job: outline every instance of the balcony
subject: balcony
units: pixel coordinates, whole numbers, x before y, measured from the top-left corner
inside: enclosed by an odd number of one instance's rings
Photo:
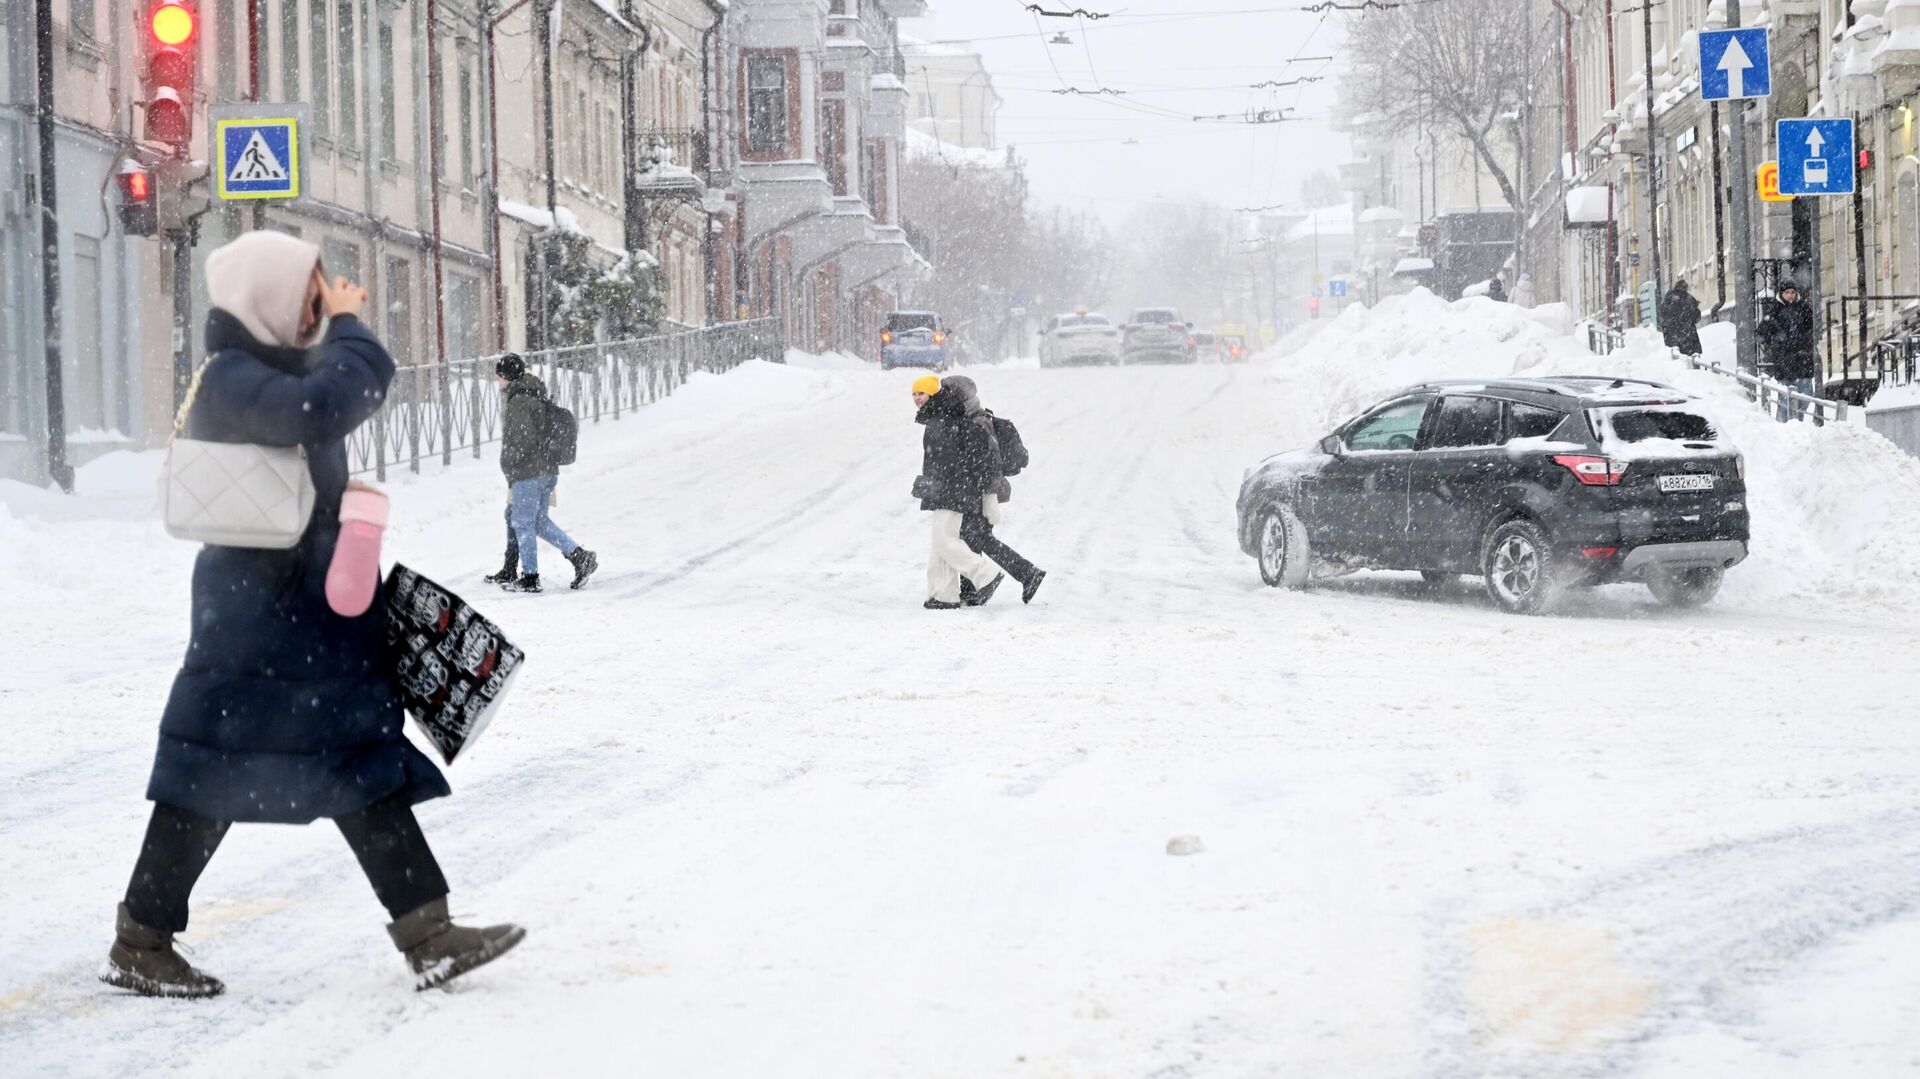
[[[635,191],[646,198],[698,198],[706,192],[710,161],[706,135],[699,130],[655,128],[644,133],[639,137],[639,150],[633,182]]]

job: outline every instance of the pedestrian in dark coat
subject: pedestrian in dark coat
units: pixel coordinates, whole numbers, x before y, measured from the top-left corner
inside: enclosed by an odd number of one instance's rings
[[[325,817],[335,820],[395,921],[390,931],[418,975],[437,968],[441,980],[487,961],[515,945],[523,932],[512,925],[480,930],[452,926],[446,912],[447,885],[413,814],[412,805],[451,793],[439,770],[403,736],[404,717],[387,653],[384,604],[379,598],[357,618],[335,614],[325,597],[325,581],[340,528],[338,514],[349,480],[346,436],[379,409],[394,372],[394,361],[357,316],[366,293],[342,278],[325,283],[316,246],[278,232],[257,230],[208,255],[207,360],[186,414],[185,435],[197,440],[303,447],[317,495],[305,536],[290,551],[204,546],[192,574],[192,637],[164,713],[147,795],[156,805],[120,915],[104,981],[151,996],[212,996],[224,988],[175,953],[171,937],[186,928],[190,892],[232,822],[303,824]]]
[[[1820,331],[1816,315],[1790,279],[1778,287],[1778,301],[1770,305],[1758,328],[1763,347],[1773,377],[1795,391],[1810,396],[1816,393],[1821,369],[1819,346]],[[1804,414],[1804,406],[1782,399],[1778,418],[1783,422]]]
[[[515,354],[507,354],[496,363],[496,380],[504,396],[500,464],[510,488],[509,521],[512,545],[520,557],[522,576],[502,584],[507,592],[541,592],[537,542],[543,540],[559,549],[574,567],[575,575],[570,587],[578,590],[598,568],[597,555],[576,542],[549,517],[549,505],[558,480],[559,462],[555,459],[547,417],[549,393],[544,382]]]
[[[966,514],[979,512],[993,474],[992,445],[977,425],[969,421],[960,392],[944,389],[938,376],[924,375],[913,383],[912,391],[917,408],[916,421],[924,426],[922,471],[913,488],[922,510],[932,513],[932,546],[929,564],[927,609],[959,609],[961,579],[983,582],[982,589],[996,589],[1002,575],[989,559],[971,548],[960,535]]]
[[[1023,585],[1023,601],[1030,604],[1046,574],[997,537],[996,530],[1004,520],[1004,504],[1011,501],[1011,481],[1003,474],[1003,457],[992,412],[984,407],[973,379],[963,376],[953,376],[942,381],[945,392],[957,392],[963,400],[968,421],[980,429],[989,444],[989,477],[981,505],[964,516],[961,536],[971,549],[986,556]],[[983,606],[993,595],[993,588],[977,588],[972,580],[962,578],[961,601],[966,606]]]
[[[1508,297],[1503,280],[1498,275],[1489,280],[1486,294],[1488,298],[1497,302],[1507,302]]]
[[[1701,355],[1702,348],[1698,330],[1700,307],[1698,300],[1692,295],[1685,279],[1678,279],[1662,300],[1657,313],[1659,326],[1667,346],[1685,356]]]

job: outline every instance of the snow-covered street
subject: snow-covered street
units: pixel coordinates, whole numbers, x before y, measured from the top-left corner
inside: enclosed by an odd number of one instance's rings
[[[1518,309],[1420,294],[1271,350],[1252,365],[1079,370],[973,369],[988,406],[1018,422],[1034,455],[999,533],[1051,573],[1032,607],[1006,591],[984,610],[922,611],[928,522],[907,494],[921,454],[905,377],[832,356],[705,377],[630,419],[586,428],[553,516],[603,559],[589,589],[506,597],[479,580],[500,562],[502,483],[490,457],[396,480],[388,553],[464,593],[525,645],[530,664],[503,713],[421,816],[452,882],[454,911],[527,924],[526,945],[448,992],[413,993],[373,896],[333,828],[237,827],[199,887],[187,941],[229,994],[195,1005],[135,998],[94,982],[140,833],[158,714],[186,638],[190,545],[167,540],[151,510],[155,455],[113,457],[83,472],[79,500],[4,484],[0,792],[0,1070],[19,1075],[1304,1076],[1885,1076],[1920,1073],[1920,732],[1911,713],[1920,653],[1920,466],[1858,429],[1776,425],[1651,349],[1599,360]],[[1433,593],[1412,576],[1358,574],[1300,593],[1265,588],[1235,540],[1234,498],[1244,467],[1311,440],[1378,394],[1416,378],[1536,368],[1662,375],[1706,395],[1750,460],[1756,554],[1706,611],[1667,612],[1636,586],[1589,592],[1548,618],[1502,615],[1468,579]],[[1200,836],[1203,853],[1170,856],[1170,838]]]

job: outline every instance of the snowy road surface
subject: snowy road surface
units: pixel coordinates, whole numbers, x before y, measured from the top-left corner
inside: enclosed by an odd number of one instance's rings
[[[454,884],[454,910],[529,925],[523,948],[449,992],[412,993],[370,891],[332,828],[236,828],[199,889],[189,942],[229,995],[200,1005],[134,1000],[92,982],[148,807],[141,799],[160,705],[185,639],[189,547],[166,540],[142,500],[151,458],[95,466],[78,504],[14,487],[0,521],[6,750],[0,765],[0,1070],[12,1075],[1307,1076],[1887,1076],[1920,1073],[1920,734],[1912,709],[1919,652],[1906,565],[1808,564],[1809,590],[1757,555],[1708,611],[1668,614],[1636,588],[1598,591],[1554,618],[1509,618],[1463,581],[1435,596],[1394,575],[1353,577],[1301,595],[1265,589],[1233,540],[1233,494],[1246,464],[1322,434],[1347,385],[1331,373],[1368,360],[1342,345],[1267,359],[1259,367],[976,372],[988,403],[1019,422],[1035,457],[1001,533],[1053,573],[1038,601],[949,614],[921,611],[927,520],[905,496],[920,457],[904,375],[763,365],[708,379],[632,419],[588,430],[554,516],[601,555],[603,574],[584,592],[493,596],[478,581],[499,562],[501,483],[490,461],[397,482],[389,553],[477,598],[532,654],[511,704],[422,817]],[[1756,520],[1767,521],[1769,462],[1825,461],[1812,442],[1753,447]],[[1206,852],[1170,857],[1169,837],[1198,834]],[[1861,539],[1865,550],[1910,551],[1908,536]]]

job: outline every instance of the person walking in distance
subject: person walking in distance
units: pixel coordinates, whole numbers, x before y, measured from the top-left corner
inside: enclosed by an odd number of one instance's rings
[[[989,476],[981,506],[965,515],[960,534],[971,550],[984,555],[1023,585],[1022,602],[1031,603],[1046,574],[995,536],[995,531],[1004,519],[1004,505],[1012,499],[1009,475],[1026,467],[1024,447],[1019,444],[1017,430],[982,406],[975,381],[962,375],[945,378],[942,391],[960,394],[968,421],[978,427],[989,442]],[[963,577],[961,584],[961,602],[967,606],[982,606],[992,598],[993,588],[977,589],[973,581]]]
[[[1657,312],[1659,327],[1666,345],[1683,356],[1699,356],[1702,349],[1698,328],[1701,307],[1684,279],[1678,279],[1662,300]]]
[[[957,391],[945,390],[938,376],[926,375],[912,383],[912,396],[917,408],[916,422],[924,426],[922,472],[913,485],[913,496],[919,499],[922,510],[932,513],[932,538],[928,577],[929,597],[923,606],[934,611],[961,608],[960,587],[962,578],[982,583],[981,590],[990,596],[1004,576],[988,558],[970,548],[961,535],[965,514],[979,512],[990,481],[992,447],[981,428],[968,420],[963,399]]]
[[[1770,305],[1767,315],[1760,324],[1759,332],[1773,376],[1789,388],[1807,396],[1816,394],[1821,365],[1819,353],[1819,330],[1814,312],[1801,296],[1794,282],[1789,279],[1781,283],[1778,289],[1778,301]],[[1780,422],[1804,417],[1805,404],[1782,397],[1778,414]]]
[[[513,536],[521,564],[522,576],[501,585],[506,592],[541,592],[538,564],[538,541],[544,540],[559,549],[576,570],[571,587],[579,590],[598,567],[597,556],[574,541],[549,516],[549,502],[557,484],[560,462],[556,458],[551,402],[544,382],[529,371],[522,357],[509,353],[496,362],[497,382],[505,396],[500,464],[510,486],[510,512]]]
[[[303,824],[326,817],[336,824],[392,919],[389,932],[423,989],[463,974],[504,954],[525,936],[519,926],[462,927],[449,919],[447,882],[414,814],[414,804],[451,794],[443,775],[403,734],[404,717],[387,648],[385,603],[380,595],[358,616],[337,614],[326,597],[326,579],[341,532],[340,511],[348,483],[347,436],[379,410],[396,365],[358,316],[367,294],[343,278],[325,279],[316,246],[281,232],[253,231],[208,254],[207,359],[183,410],[183,437],[203,441],[303,448],[315,494],[311,516],[296,546],[284,550],[205,545],[194,561],[191,641],[164,710],[147,796],[154,804],[100,980],[148,997],[205,998],[225,988],[175,951],[174,937],[187,929],[191,892],[233,822]]]

